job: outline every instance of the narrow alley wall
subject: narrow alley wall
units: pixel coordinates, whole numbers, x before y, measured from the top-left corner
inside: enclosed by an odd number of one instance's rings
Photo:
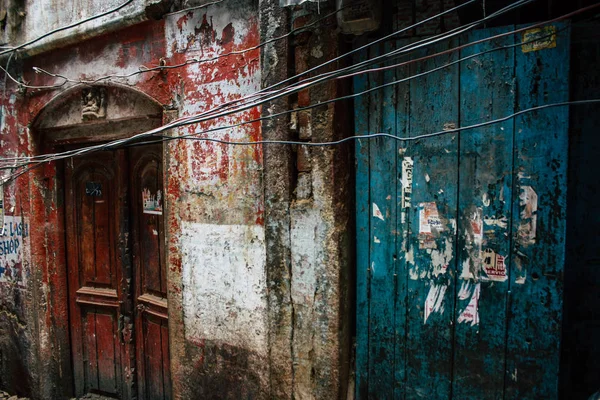
[[[310,149],[304,147],[264,146],[236,146],[188,139],[167,141],[164,146],[165,202],[171,371],[174,398],[235,399],[337,398],[345,396],[349,370],[351,316],[349,286],[352,245],[350,186],[352,166],[350,147]],[[160,20],[149,20],[137,6],[101,28],[100,36],[92,29],[78,28],[76,37],[63,34],[58,42],[44,41],[30,53],[17,54],[9,60],[8,70],[31,87],[25,88],[8,80],[2,102],[2,157],[39,155],[66,149],[49,146],[35,129],[41,117],[60,120],[53,110],[79,89],[75,81],[101,79],[94,84],[140,92],[163,106],[164,123],[212,110],[229,101],[242,98],[340,54],[334,16],[322,24],[282,40],[279,36],[321,18],[316,5],[300,6],[288,12],[275,1],[228,0],[202,8],[165,15]],[[39,399],[66,398],[73,394],[65,239],[63,165],[54,161],[27,173],[5,186],[6,233],[9,256],[2,258],[5,270],[0,275],[0,386],[10,392]],[[256,141],[265,138],[299,139],[305,142],[338,139],[351,132],[348,104],[330,105],[270,120],[275,112],[317,103],[347,92],[348,85],[332,82],[287,98],[216,119],[166,131],[166,135],[180,138],[191,134],[229,141]],[[60,18],[41,26],[49,29],[68,21]],[[163,65],[165,69],[143,73],[144,69]],[[134,371],[127,371],[129,382],[134,385]],[[31,38],[39,28],[17,38]],[[19,246],[10,247],[10,240],[19,240]],[[258,46],[262,42],[274,39],[273,44]],[[32,16],[41,18],[39,9]]]

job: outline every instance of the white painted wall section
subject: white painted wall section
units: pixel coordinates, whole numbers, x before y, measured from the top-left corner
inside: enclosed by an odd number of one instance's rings
[[[180,242],[182,258],[184,325],[186,339],[191,340],[203,339],[222,342],[254,350],[260,354],[267,355],[267,316],[265,262],[266,256],[264,228],[258,225],[222,225],[182,222],[182,231]]]

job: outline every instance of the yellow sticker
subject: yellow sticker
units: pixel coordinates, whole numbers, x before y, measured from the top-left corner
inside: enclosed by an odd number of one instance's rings
[[[556,48],[556,29],[553,25],[540,28],[536,28],[528,30],[523,33],[522,49],[523,53],[538,51],[543,49]]]

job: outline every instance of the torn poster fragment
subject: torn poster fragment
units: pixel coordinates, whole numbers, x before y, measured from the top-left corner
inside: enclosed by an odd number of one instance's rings
[[[486,249],[483,253],[483,264],[484,270],[488,280],[498,282],[503,282],[507,280],[506,268],[505,263],[505,257],[497,253],[491,249]]]
[[[414,165],[412,157],[405,156],[407,157],[403,157],[401,169],[401,223],[406,223],[406,210],[411,207],[412,188],[413,180],[413,165]]]
[[[552,26],[546,26],[544,27],[536,28],[527,30],[523,33],[522,48],[523,53],[538,51],[544,49],[556,48],[556,27]]]
[[[152,194],[148,188],[144,188],[142,192],[143,212],[145,214],[162,215],[162,211],[163,211],[161,202],[162,200],[162,194],[160,190],[157,191],[156,194]]]
[[[538,198],[537,194],[531,186],[521,186],[521,192],[519,196],[520,202],[519,204],[522,208],[521,212],[517,238],[520,245],[525,246],[535,244],[536,240],[537,220]]]
[[[29,266],[28,262],[29,258],[29,226],[27,220],[23,220],[22,216],[7,216],[4,217],[4,228],[3,233],[0,237],[0,283],[11,283],[22,288],[26,287]]]
[[[413,174],[413,161],[411,157],[404,157],[402,161],[401,181],[402,185],[402,208],[410,207],[410,203],[412,190]]]
[[[480,283],[475,284],[475,285],[471,295],[469,303],[459,316],[458,323],[470,323],[471,326],[479,325],[478,304],[480,293]],[[461,288],[461,293],[459,293],[459,299],[461,294],[466,298],[471,284],[467,283],[465,287]]]
[[[433,249],[437,248],[435,241],[435,239],[442,230],[443,232],[443,225],[439,215],[437,207],[435,202],[426,202],[418,204],[420,208],[419,213],[419,247],[422,249]]]
[[[434,284],[432,281],[429,291],[428,295],[425,301],[424,310],[424,324],[426,324],[429,317],[431,313],[443,313],[444,309],[444,297],[447,287],[447,285]]]
[[[375,217],[380,219],[383,221],[384,221],[384,217],[376,203],[374,203],[372,204],[373,212],[373,217]]]

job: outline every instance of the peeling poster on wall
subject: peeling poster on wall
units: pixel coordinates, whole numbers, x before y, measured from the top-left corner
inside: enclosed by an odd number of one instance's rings
[[[27,222],[23,222],[23,218],[19,216],[4,216],[4,231],[0,238],[0,283],[14,283],[21,287],[26,286],[26,270],[25,265],[28,261],[28,245],[29,227]]]
[[[418,204],[420,208],[419,213],[419,247],[422,249],[433,249],[437,248],[435,241],[437,234],[443,230],[443,225],[438,213],[438,210],[435,202],[426,202]]]
[[[156,194],[152,194],[148,188],[144,188],[142,192],[143,209],[143,213],[145,214],[162,215],[163,210],[162,205],[162,194],[160,190],[157,191]]]
[[[4,183],[0,181],[0,236],[4,234]]]
[[[506,272],[505,261],[505,257],[501,255],[490,249],[486,249],[483,253],[483,264],[485,272],[489,280],[493,281],[500,282],[506,281],[507,277]]]

